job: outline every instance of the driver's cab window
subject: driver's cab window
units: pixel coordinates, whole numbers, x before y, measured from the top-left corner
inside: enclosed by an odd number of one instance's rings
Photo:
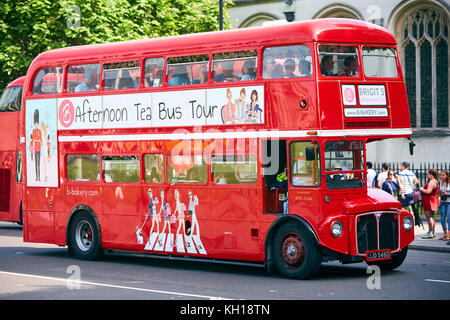
[[[327,141],[325,144],[325,150],[326,184],[329,189],[350,188],[356,188],[364,186],[364,150],[362,141],[355,140],[345,141],[340,140],[338,141]]]

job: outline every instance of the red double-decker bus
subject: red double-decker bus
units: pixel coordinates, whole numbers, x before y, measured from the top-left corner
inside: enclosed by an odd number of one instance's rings
[[[24,88],[23,136],[29,138],[25,151],[24,241],[68,246],[71,253],[82,259],[97,259],[107,250],[122,250],[183,257],[258,263],[287,276],[302,279],[317,273],[322,261],[340,260],[345,263],[366,261],[386,269],[396,268],[405,260],[408,246],[414,239],[413,218],[396,199],[381,190],[368,187],[365,178],[366,143],[389,138],[409,139],[411,132],[405,87],[394,37],[384,29],[373,24],[343,19],[321,19],[284,25],[59,49],[40,54],[30,66]]]
[[[0,220],[15,222],[22,224],[22,153],[20,149],[20,141],[19,134],[21,117],[20,116],[22,100],[22,94],[25,77],[20,77],[9,84],[5,89],[0,99],[0,200]]]

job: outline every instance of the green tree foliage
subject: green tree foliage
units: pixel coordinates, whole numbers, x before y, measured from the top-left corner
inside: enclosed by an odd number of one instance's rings
[[[2,0],[0,12],[0,88],[5,87],[9,82],[18,77],[26,74],[27,69],[32,61],[39,53],[56,48],[78,45],[111,42],[204,32],[218,30],[219,1],[215,0],[66,0]],[[224,9],[224,28],[229,28],[230,20]],[[225,7],[232,5],[231,0],[224,0]]]

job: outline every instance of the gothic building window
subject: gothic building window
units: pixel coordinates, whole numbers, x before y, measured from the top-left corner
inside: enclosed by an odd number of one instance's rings
[[[449,86],[448,78],[449,70],[449,49],[448,44],[449,22],[446,14],[434,8],[418,8],[407,15],[402,25],[400,46],[403,53],[403,63],[412,127],[421,128],[449,128],[449,98],[448,94]]]

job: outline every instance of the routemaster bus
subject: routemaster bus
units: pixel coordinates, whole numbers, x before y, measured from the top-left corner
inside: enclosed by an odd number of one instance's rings
[[[109,251],[119,250],[194,259],[256,263],[289,277],[304,279],[312,276],[324,261],[338,260],[343,263],[362,262],[379,265],[383,269],[392,269],[401,265],[414,238],[413,218],[396,199],[379,189],[368,187],[366,181],[366,143],[389,138],[410,139],[411,131],[405,86],[394,37],[383,28],[369,23],[344,19],[322,19],[282,25],[57,49],[42,53],[30,65],[24,87],[25,109],[22,128],[24,161],[24,240],[66,246],[76,258],[92,260]]]
[[[20,77],[9,84],[4,90],[0,100],[0,201],[0,220],[15,222],[22,224],[22,152],[20,149],[19,133],[20,127],[19,123],[21,119],[20,115],[21,109],[23,85],[26,77]]]

